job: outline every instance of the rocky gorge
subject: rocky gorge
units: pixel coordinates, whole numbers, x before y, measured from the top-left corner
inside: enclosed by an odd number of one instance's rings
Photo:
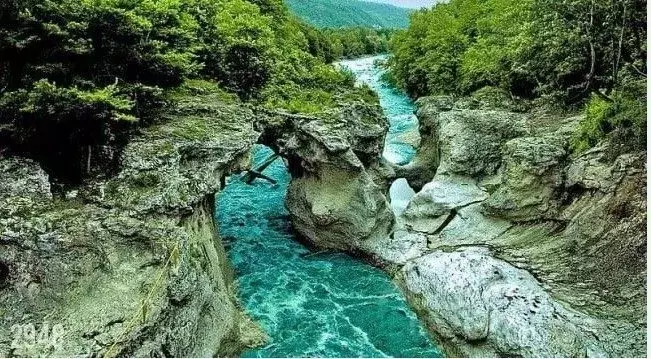
[[[317,117],[254,109],[200,93],[178,105],[162,123],[142,131],[124,150],[116,175],[54,195],[46,172],[30,159],[0,158],[0,311],[0,356],[232,356],[270,340],[239,300],[237,275],[227,254],[231,239],[222,239],[214,219],[222,208],[216,198],[225,188],[227,177],[248,168],[254,144],[263,143],[282,156],[291,177],[284,202],[294,229],[314,251],[344,251],[362,257],[390,274],[446,356],[499,356],[526,357],[645,356],[646,344],[646,153],[625,153],[614,156],[607,143],[578,155],[569,151],[569,139],[580,118],[553,118],[523,113],[477,99],[425,98],[418,101],[418,128],[408,128],[418,147],[409,163],[394,163],[382,157],[390,125],[378,107],[355,103]],[[417,191],[402,211],[392,210],[391,183],[402,177]],[[55,341],[29,341],[51,324],[63,327]],[[419,341],[411,356],[438,354],[426,341]],[[364,304],[393,293],[364,297]],[[366,355],[388,356],[392,351],[384,349]]]
[[[62,190],[35,161],[19,157],[1,158],[2,188],[0,260],[2,266],[0,355],[5,356],[73,356],[198,357],[252,355],[251,347],[269,355],[327,355],[440,357],[417,318],[387,275],[354,258],[340,255],[306,257],[307,251],[284,232],[283,217],[279,217],[286,187],[299,188],[303,174],[318,173],[331,177],[355,193],[360,184],[371,186],[384,175],[380,167],[371,177],[366,171],[382,147],[388,124],[377,106],[353,102],[318,116],[304,116],[254,108],[200,88],[182,98],[155,124],[136,135],[122,151],[118,170],[112,175]],[[268,189],[258,180],[248,186],[237,174],[251,167],[251,158],[261,154],[256,143],[267,144],[285,158],[270,166],[281,184]],[[280,277],[261,276],[294,282],[249,285],[244,266],[252,267],[262,264],[262,270],[287,271]],[[392,223],[389,208],[377,208],[384,217],[362,212],[362,220],[374,222],[358,233],[371,233]],[[296,321],[305,321],[301,315],[317,316],[315,340],[303,342],[296,334]],[[253,308],[243,301],[251,290],[263,301]],[[304,288],[307,293],[283,292],[285,284]],[[385,318],[396,328],[387,332],[376,323]],[[271,327],[261,313],[286,322]],[[309,158],[319,152],[331,167]],[[340,276],[347,277],[356,272],[356,280],[343,285]],[[386,204],[384,194],[368,200]],[[257,251],[263,257],[244,256]],[[337,266],[338,271],[323,270]],[[277,259],[264,256],[278,254]]]
[[[560,118],[532,113],[515,112],[505,106],[478,99],[454,99],[444,96],[419,99],[420,147],[410,164],[392,165],[381,159],[375,141],[366,141],[362,149],[352,140],[342,147],[340,137],[317,139],[319,147],[297,156],[313,170],[301,173],[287,196],[287,205],[297,231],[316,247],[355,252],[391,273],[447,355],[456,356],[564,357],[645,356],[646,344],[646,153],[625,153],[614,156],[607,142],[579,155],[570,152],[569,141],[581,117]],[[401,176],[406,178],[418,192],[410,201],[404,213],[392,216],[387,183]],[[376,154],[369,157],[367,149],[375,149]]]

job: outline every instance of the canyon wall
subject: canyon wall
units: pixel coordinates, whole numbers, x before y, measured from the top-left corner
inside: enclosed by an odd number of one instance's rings
[[[213,98],[198,97],[181,101],[177,109],[133,139],[123,152],[119,173],[108,179],[94,182],[53,197],[47,174],[33,161],[16,157],[0,159],[0,304],[0,356],[68,356],[205,357],[238,355],[244,348],[261,344],[266,336],[244,313],[237,302],[235,281],[214,223],[214,194],[220,190],[224,177],[247,163],[249,151],[260,135],[252,127],[253,113],[241,106],[224,104]]]
[[[397,279],[438,340],[449,354],[464,356],[645,356],[646,347],[646,152],[613,155],[606,142],[582,154],[570,153],[569,141],[581,118],[545,118],[486,107],[469,108],[459,103],[449,107],[441,97],[420,100],[420,120],[435,127],[423,141],[436,143],[441,158],[436,174],[413,199],[398,222],[402,230],[423,236],[419,256],[400,264]]]

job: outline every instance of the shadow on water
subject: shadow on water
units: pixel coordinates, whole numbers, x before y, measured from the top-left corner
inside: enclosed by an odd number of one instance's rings
[[[432,344],[425,330],[405,301],[400,291],[384,272],[345,254],[326,253],[309,255],[309,250],[297,241],[283,203],[290,178],[282,160],[278,159],[265,170],[265,174],[279,181],[275,185],[257,178],[250,186],[239,180],[239,176],[231,176],[226,187],[219,195],[217,202],[217,218],[222,237],[229,238],[228,253],[237,274],[240,299],[248,313],[263,326],[271,338],[267,346],[242,353],[246,357],[441,357],[440,351]],[[271,149],[260,146],[255,149],[254,160],[258,164],[271,154]]]

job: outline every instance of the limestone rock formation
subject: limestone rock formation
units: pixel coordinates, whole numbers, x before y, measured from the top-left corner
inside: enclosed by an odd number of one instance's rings
[[[624,154],[618,157],[613,161],[608,161],[607,157],[609,149],[606,145],[602,144],[586,152],[574,160],[568,167],[565,182],[566,187],[576,186],[583,189],[596,190],[607,193],[612,193],[621,183],[625,177],[643,171],[639,166],[641,159],[639,154]]]
[[[584,320],[580,316],[565,309],[546,293],[531,274],[495,258],[481,250],[473,248],[454,252],[434,252],[407,263],[401,271],[400,276],[411,299],[424,314],[428,326],[435,329],[448,354],[456,356],[543,357],[581,357],[602,354],[594,339],[583,334],[573,322]]]
[[[349,250],[359,250],[371,245],[373,241],[384,239],[390,231],[394,220],[386,196],[388,185],[381,172],[385,170],[381,161],[381,154],[388,125],[377,107],[360,104],[352,104],[336,111],[318,116],[302,116],[279,113],[265,113],[258,122],[263,134],[263,141],[287,159],[292,178],[288,191],[286,202],[295,229],[312,244],[322,248]]]
[[[440,113],[437,120],[439,150],[441,154],[440,165],[437,173],[445,173],[478,176],[494,174],[499,167],[502,154],[502,145],[510,139],[527,134],[525,118],[520,114],[498,111],[472,110],[454,110]]]
[[[439,155],[439,143],[437,140],[437,116],[442,111],[448,111],[452,109],[454,103],[452,97],[448,96],[434,96],[419,99],[416,103],[418,107],[417,116],[419,120],[419,129],[420,139],[418,149],[416,154],[410,163],[402,166],[396,166],[396,178],[406,178],[408,182],[414,190],[419,190],[434,177],[439,166],[440,160]]]
[[[564,186],[563,169],[567,155],[567,141],[555,136],[548,136],[544,137],[524,137],[511,140],[505,144],[503,158],[502,183],[498,190],[483,204],[488,214],[516,221],[527,221],[556,218],[563,199],[559,189]]]
[[[0,160],[0,227],[0,264],[4,270],[0,279],[0,356],[198,356],[235,355],[245,347],[262,343],[264,335],[240,309],[235,297],[236,290],[221,241],[213,223],[214,195],[220,188],[220,179],[247,159],[249,150],[259,135],[252,127],[252,113],[239,106],[228,106],[210,99],[199,99],[201,106],[182,101],[178,111],[134,139],[123,151],[121,169],[116,176],[80,189],[77,195],[51,197],[47,175],[37,165],[28,160],[9,158]],[[34,341],[29,338],[34,329],[47,340]]]
[[[508,140],[528,134],[530,130],[527,125],[525,115],[501,110],[459,108],[449,96],[434,96],[419,99],[417,103],[419,107],[417,115],[420,123],[421,143],[413,162],[397,169],[397,176],[406,178],[414,188],[421,189],[436,173],[482,177],[494,174],[501,165],[502,145]]]
[[[479,188],[474,181],[466,178],[460,177],[441,175],[437,175],[433,181],[429,183],[418,193],[413,197],[403,215],[409,228],[417,232],[432,234],[439,233],[461,209],[470,205],[484,201],[488,197],[486,193]]]
[[[421,142],[439,150],[440,164],[434,176],[411,201],[382,249],[375,250],[389,270],[397,270],[397,277],[410,300],[449,355],[463,356],[644,356],[646,352],[646,278],[646,153],[630,153],[609,159],[607,142],[578,156],[570,153],[568,141],[579,119],[544,121],[525,119],[522,115],[474,109],[436,99],[422,100],[420,114],[435,118],[435,136],[423,137]],[[492,127],[478,126],[490,123]]]

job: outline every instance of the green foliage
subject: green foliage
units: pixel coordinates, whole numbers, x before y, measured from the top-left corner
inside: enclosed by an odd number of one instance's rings
[[[205,10],[198,14],[205,18],[201,21],[199,37],[202,44],[199,54],[201,61],[205,64],[204,75],[217,81],[226,88],[236,93],[243,99],[248,99],[255,96],[271,77],[270,70],[273,61],[271,49],[275,42],[275,33],[271,26],[273,19],[269,16],[263,14],[255,4],[242,0],[216,1],[196,0],[199,9]]]
[[[602,140],[609,137],[618,145],[624,147],[624,150],[644,150],[646,146],[646,90],[644,81],[640,81],[624,85],[613,93],[612,99],[593,95],[585,109],[585,118],[580,124],[579,130],[572,139],[571,144],[574,152],[582,152],[594,146]]]
[[[299,16],[315,26],[323,28],[357,27],[378,28],[407,28],[408,22],[409,10],[389,5],[356,0],[285,0],[290,9]]]
[[[21,90],[11,94],[22,101],[19,112],[29,117],[43,117],[56,116],[61,118],[57,121],[73,121],[86,118],[90,119],[110,121],[135,121],[135,118],[128,113],[132,110],[133,104],[130,100],[118,95],[115,86],[109,86],[102,88],[85,91],[74,88],[60,88],[44,79],[35,83],[32,91]],[[12,95],[6,98],[11,99]]]
[[[646,69],[646,25],[645,2],[638,0],[611,1],[607,0],[453,0],[445,4],[438,4],[431,9],[418,11],[412,15],[409,29],[396,35],[391,44],[394,55],[390,63],[391,70],[397,82],[413,97],[442,93],[466,95],[485,86],[499,87],[517,97],[531,98],[541,96],[551,96],[568,105],[580,102],[592,92],[612,89],[618,82],[618,74],[624,67],[633,66],[642,74]]]
[[[187,97],[202,96],[210,95],[216,98],[221,102],[230,104],[237,103],[238,99],[237,95],[227,91],[220,87],[215,82],[199,79],[188,79],[180,86],[175,90],[170,92],[168,96],[176,102]]]
[[[71,181],[79,180],[81,173],[88,170],[87,166],[94,153],[97,160],[111,162],[116,159],[102,153],[101,145],[118,139],[114,138],[116,131],[127,127],[136,120],[132,114],[133,102],[117,92],[116,86],[86,90],[59,87],[45,79],[35,83],[32,89],[21,89],[7,94],[0,98],[0,118],[2,122],[11,125],[13,132],[8,139],[16,151],[30,155],[45,164],[47,168],[62,175],[64,179]]]
[[[269,108],[278,108],[294,113],[312,113],[321,112],[347,99],[356,98],[371,102],[377,101],[376,97],[368,95],[368,89],[354,87],[355,83],[355,76],[350,72],[345,70],[333,71],[332,67],[324,65],[316,65],[300,76],[301,81],[289,81],[277,82],[265,90],[264,96],[266,100],[264,105]]]
[[[367,55],[371,55],[385,53],[389,52],[389,40],[396,30],[384,29],[373,29],[358,27],[353,28],[337,29],[329,29],[323,30],[326,37],[331,43],[332,50],[334,58],[353,58]]]
[[[396,81],[414,98],[430,94],[468,94],[485,86],[498,86],[511,90],[515,83],[521,82],[520,69],[513,66],[522,49],[521,43],[528,39],[527,26],[523,20],[527,15],[528,8],[532,0],[453,0],[446,4],[438,4],[433,8],[418,11],[412,15],[409,29],[396,35],[390,44],[394,54],[390,62],[390,67]]]
[[[41,160],[54,176],[65,180],[76,181],[115,162],[120,148],[134,127],[152,124],[184,97],[207,92],[214,101],[235,102],[234,94],[241,99],[272,107],[279,106],[295,112],[316,112],[337,105],[340,98],[360,92],[362,98],[373,101],[366,93],[354,87],[354,78],[326,64],[348,54],[341,44],[339,32],[323,32],[303,23],[290,15],[282,0],[10,0],[0,3],[0,151],[26,154]],[[358,30],[354,35],[366,52],[377,52],[383,37],[370,30]]]

